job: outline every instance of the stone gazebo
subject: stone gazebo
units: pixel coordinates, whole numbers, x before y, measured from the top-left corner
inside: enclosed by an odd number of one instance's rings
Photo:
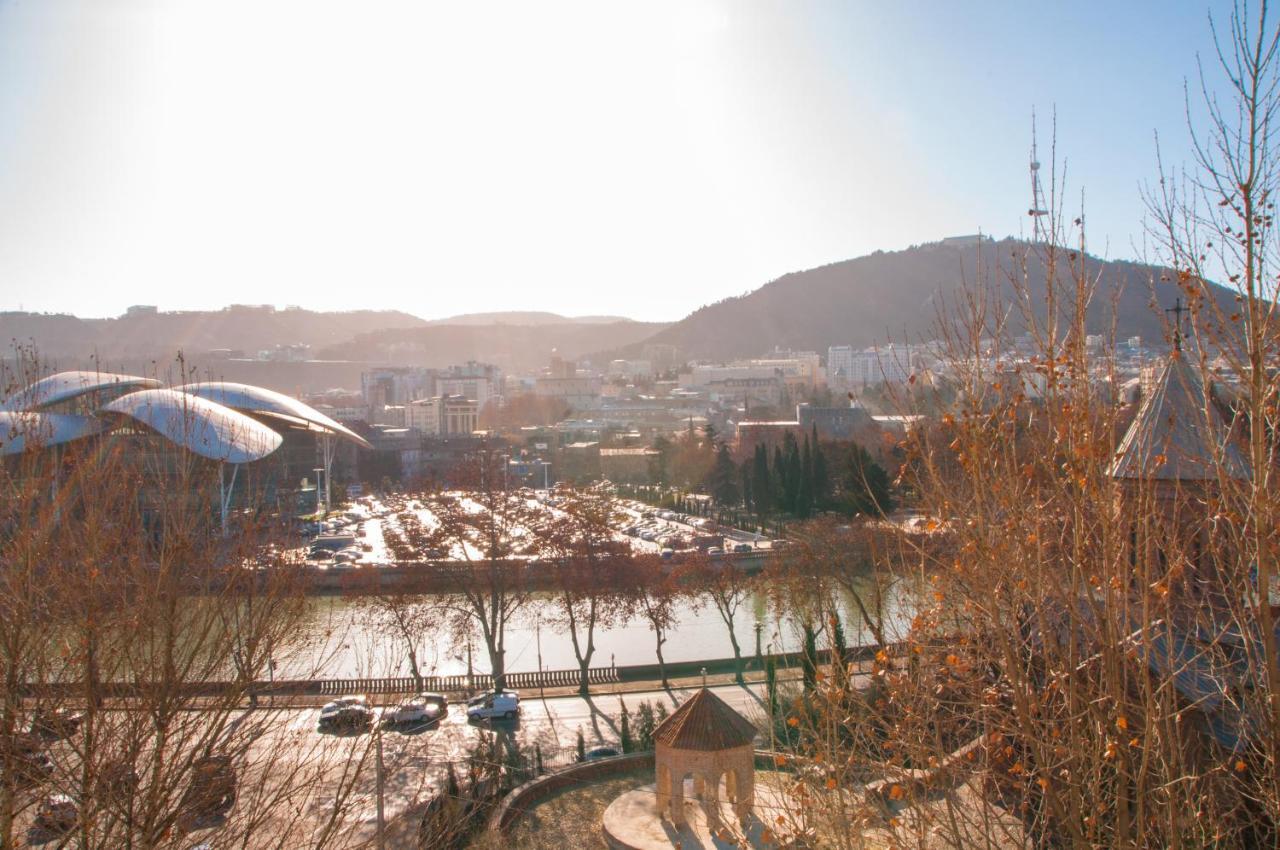
[[[685,777],[692,774],[694,794],[709,815],[719,812],[719,789],[721,777],[726,779],[728,801],[740,822],[745,822],[751,813],[754,802],[754,726],[704,687],[686,701],[656,729],[654,734],[658,816],[666,818],[677,828],[685,825]]]

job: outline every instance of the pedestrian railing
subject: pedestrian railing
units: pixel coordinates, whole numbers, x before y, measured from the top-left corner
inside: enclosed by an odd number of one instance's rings
[[[495,677],[490,674],[461,674],[444,676],[368,677],[328,679],[281,679],[251,682],[213,681],[178,684],[174,690],[186,696],[215,697],[238,691],[256,696],[338,696],[352,694],[379,695],[436,692],[451,694],[467,694],[495,689]],[[596,686],[670,678],[730,673],[739,670],[762,670],[764,658],[748,654],[739,659],[727,658],[645,665],[591,667],[586,670],[587,685]],[[525,690],[576,687],[582,682],[582,670],[576,669],[512,672],[505,675],[505,687]],[[87,690],[84,683],[29,683],[24,690],[29,697],[72,698],[84,696]],[[101,698],[130,698],[154,692],[158,686],[147,683],[103,682],[91,689]],[[875,652],[872,647],[856,647],[845,651],[845,662],[857,665],[870,662]],[[802,652],[776,654],[773,659],[781,670],[801,664]],[[901,643],[884,648],[889,655],[898,656],[905,650]],[[816,663],[829,664],[831,653],[820,649]]]

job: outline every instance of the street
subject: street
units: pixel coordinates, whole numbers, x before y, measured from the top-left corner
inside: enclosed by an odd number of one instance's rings
[[[377,823],[377,740],[382,743],[384,820],[389,824],[435,795],[443,785],[449,763],[465,786],[469,759],[481,744],[480,760],[517,751],[532,763],[535,747],[541,751],[544,767],[548,769],[574,761],[578,731],[582,732],[586,748],[619,745],[620,699],[631,714],[632,735],[636,731],[635,712],[641,702],[664,703],[669,713],[693,692],[685,690],[647,692],[539,699],[536,693],[522,694],[520,718],[511,722],[467,723],[464,704],[451,704],[449,714],[436,727],[399,729],[383,728],[356,734],[329,734],[316,731],[318,708],[248,711],[241,722],[260,725],[247,755],[248,770],[241,787],[262,783],[253,793],[271,798],[274,784],[306,775],[311,786],[305,803],[288,816],[313,837],[324,831],[337,808],[345,827],[340,845],[354,846],[373,837]],[[760,686],[713,686],[712,691],[753,722],[762,718],[763,705]],[[397,830],[412,826],[397,823]]]

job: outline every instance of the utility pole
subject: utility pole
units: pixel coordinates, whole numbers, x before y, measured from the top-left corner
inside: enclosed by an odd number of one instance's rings
[[[377,850],[385,850],[384,776],[383,745],[381,725],[379,722],[376,732],[376,813],[377,820],[376,841]]]

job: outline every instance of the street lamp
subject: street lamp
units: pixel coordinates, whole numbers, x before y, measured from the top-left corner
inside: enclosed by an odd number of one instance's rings
[[[316,474],[316,495],[317,501],[316,508],[317,514],[322,514],[321,505],[322,507],[323,491],[320,485],[321,476],[324,471],[324,467],[322,467],[312,469]],[[327,510],[327,505],[324,506]]]

